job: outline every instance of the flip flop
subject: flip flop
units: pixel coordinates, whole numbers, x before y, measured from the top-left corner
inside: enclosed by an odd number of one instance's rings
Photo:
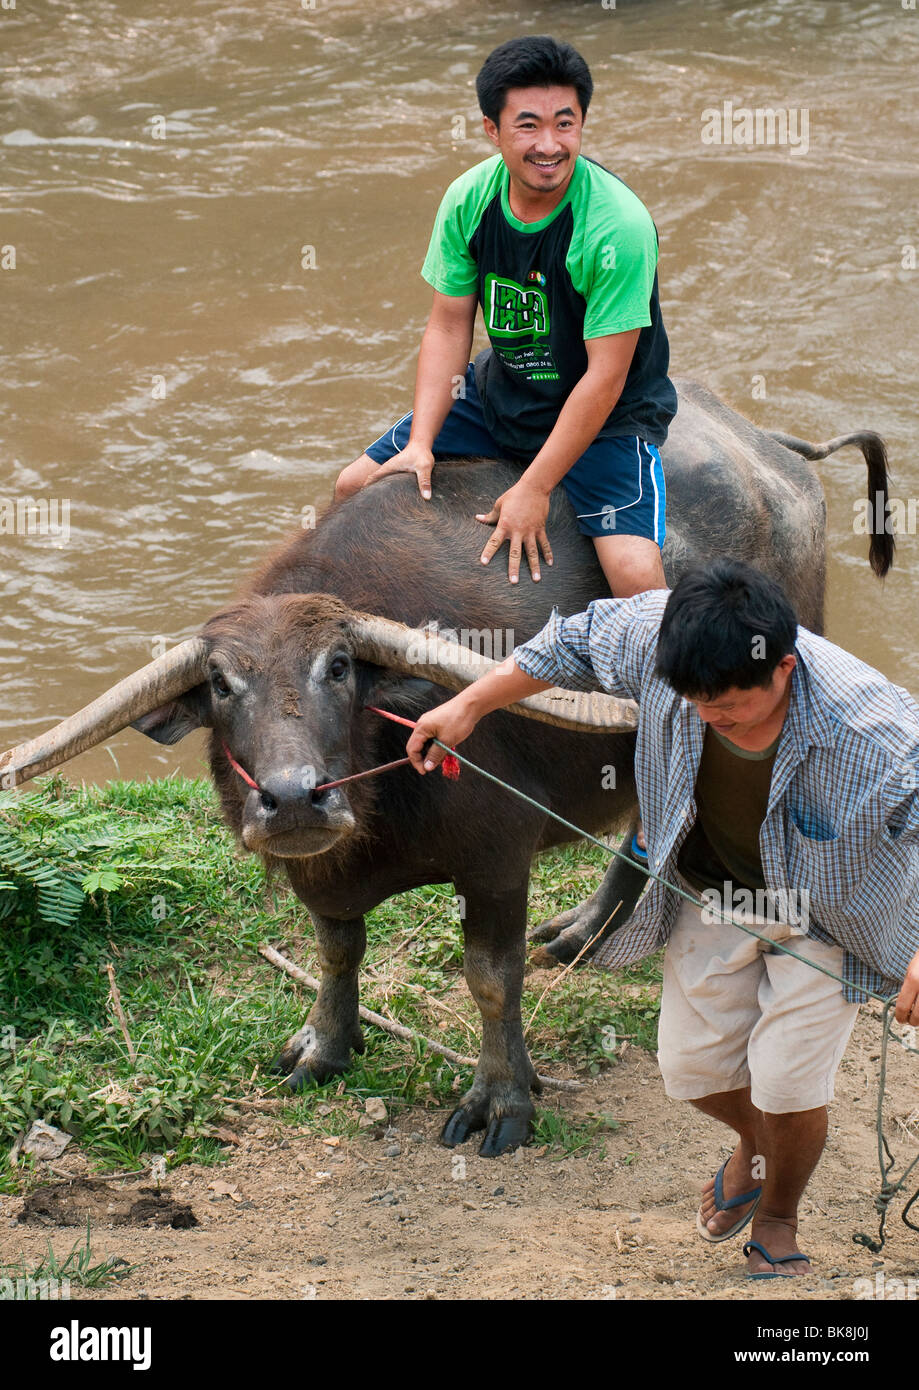
[[[636,861],[642,863],[647,864],[648,860],[648,854],[647,849],[643,848],[638,844],[637,833],[632,838],[629,852]]]
[[[728,1200],[724,1199],[723,1176],[729,1158],[716,1173],[714,1192],[716,1212],[722,1212],[752,1202],[750,1210],[744,1215],[728,1230],[718,1235],[712,1234],[707,1228],[701,1214],[701,1207],[697,1213],[697,1228],[702,1238],[711,1243],[719,1243],[734,1237],[752,1220],[762,1196],[762,1186]]]
[[[810,1263],[809,1258],[800,1252],[781,1257],[773,1257],[758,1241],[748,1241],[743,1247],[743,1255],[747,1256],[752,1250],[756,1250],[770,1263],[775,1265],[800,1260]],[[760,1272],[746,1275],[747,1280],[763,1280],[789,1277],[773,1272]]]

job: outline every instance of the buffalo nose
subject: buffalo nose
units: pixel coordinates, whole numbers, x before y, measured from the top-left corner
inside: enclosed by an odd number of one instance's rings
[[[262,810],[268,815],[273,815],[286,808],[310,806],[321,807],[330,793],[322,786],[329,779],[324,772],[317,771],[309,777],[302,776],[297,772],[284,772],[273,774],[263,779],[259,785],[259,800]]]

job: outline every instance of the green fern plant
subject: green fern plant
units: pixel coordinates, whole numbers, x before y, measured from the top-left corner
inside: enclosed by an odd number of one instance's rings
[[[0,871],[4,876],[0,881],[0,917],[8,916],[14,909],[17,897],[24,891],[34,890],[36,913],[42,920],[66,927],[75,921],[83,905],[85,894],[74,874],[55,864],[52,857],[39,857],[28,844],[16,838],[9,829],[0,830]]]
[[[155,853],[156,843],[165,832],[148,826],[141,817],[126,816],[116,809],[92,812],[80,806],[59,779],[52,779],[27,793],[0,793],[0,921],[18,910],[59,927],[69,927],[77,920],[88,895],[114,893],[129,883],[133,888],[146,879],[162,884],[171,882],[163,870],[182,868],[180,864],[164,863]]]

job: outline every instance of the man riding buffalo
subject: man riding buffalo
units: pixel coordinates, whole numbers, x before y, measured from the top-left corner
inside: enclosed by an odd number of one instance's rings
[[[557,484],[564,486],[578,517],[579,530],[592,537],[612,594],[623,597],[664,584],[660,554],[665,528],[664,484],[659,452],[678,401],[668,376],[669,350],[658,302],[656,229],[644,205],[619,178],[578,152],[593,86],[587,64],[572,47],[543,36],[510,40],[490,54],[476,80],[485,132],[499,152],[453,181],[440,205],[422,273],[435,292],[419,356],[413,408],[340,474],[336,495],[344,496],[390,472],[413,472],[423,497],[429,498],[437,457],[475,455],[506,458],[521,465],[520,480],[477,518],[496,527],[481,556],[484,564],[509,540],[509,579],[516,583],[523,550],[533,579],[540,578],[540,557],[553,562],[546,529],[549,495]],[[468,362],[478,304],[492,345],[473,365]]]
[[[551,541],[546,531],[550,492],[560,483],[574,507],[580,531],[591,537],[611,594],[623,597],[664,586],[665,486],[659,451],[677,407],[677,394],[668,376],[669,348],[658,301],[657,230],[646,208],[622,180],[579,152],[593,84],[586,62],[572,47],[542,36],[513,39],[490,53],[476,81],[485,132],[499,152],[453,181],[440,205],[422,272],[435,294],[419,355],[413,409],[383,433],[337,480],[339,499],[392,472],[414,472],[423,498],[430,498],[436,458],[471,455],[505,458],[520,465],[520,479],[476,519],[495,527],[480,556],[485,564],[509,541],[509,582],[517,583],[523,551],[533,580],[540,580],[540,555],[552,565]],[[476,310],[480,303],[491,347],[469,364]],[[632,847],[644,859],[641,832]]]

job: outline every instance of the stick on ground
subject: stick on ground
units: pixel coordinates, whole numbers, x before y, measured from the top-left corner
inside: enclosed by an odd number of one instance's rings
[[[115,979],[114,966],[110,962],[106,967],[110,985],[110,993],[112,1004],[122,1032],[132,1066],[136,1064],[136,1053],[128,1031],[127,1022],[122,1005],[119,991]]]
[[[439,1043],[426,1037],[403,1025],[387,1019],[363,1006],[359,1006],[359,1014],[362,1019],[405,1041],[419,1040],[432,1051],[455,1065],[476,1066],[476,1059],[459,1054]],[[259,951],[269,962],[295,979],[316,991],[320,989],[320,982],[268,944],[259,947]],[[562,1080],[540,1075],[538,1079],[546,1086],[566,1090],[581,1089],[581,1082]]]

